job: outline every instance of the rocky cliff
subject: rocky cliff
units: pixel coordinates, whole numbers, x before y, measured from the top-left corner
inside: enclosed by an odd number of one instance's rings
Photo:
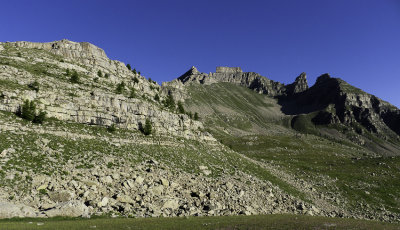
[[[338,78],[333,78],[328,74],[324,74],[317,79],[316,84],[309,89],[293,97],[287,98],[281,97],[280,99],[284,113],[295,115],[305,113],[310,114],[311,120],[315,125],[335,125],[334,127],[342,126],[356,133],[351,139],[355,142],[364,145],[369,146],[376,152],[380,154],[398,155],[400,148],[398,144],[400,132],[398,127],[399,116],[400,110],[392,105],[374,96],[352,86]],[[371,138],[370,135],[383,141],[376,141],[377,139]]]
[[[103,50],[89,43],[78,43],[65,40],[46,43],[19,42],[0,44],[3,49],[0,53],[1,68],[0,77],[5,84],[1,84],[1,99],[0,110],[13,112],[17,112],[25,99],[36,102],[39,109],[47,112],[48,117],[88,124],[107,126],[114,124],[119,127],[137,130],[143,126],[146,118],[150,119],[154,127],[155,132],[159,134],[170,134],[193,139],[203,138],[207,140],[214,140],[211,136],[200,131],[203,127],[201,122],[190,119],[187,115],[174,113],[163,107],[161,102],[167,94],[163,94],[160,86],[156,83],[148,80],[142,76],[129,70],[124,63],[108,59]],[[70,83],[70,78],[73,71],[77,71],[80,76],[80,84]],[[36,81],[40,86],[40,90],[34,90],[28,86]],[[123,87],[120,93],[116,93],[117,86],[123,82]],[[154,99],[157,94],[159,99]]]
[[[271,80],[256,73],[252,72],[243,72],[240,67],[217,67],[215,73],[206,74],[200,72],[194,67],[193,67],[184,74],[177,79],[184,84],[195,82],[202,84],[210,84],[220,82],[227,82],[241,85],[257,92],[257,93],[264,94],[271,96],[291,95],[297,93],[301,92],[308,89],[308,85],[305,73],[303,73],[298,77],[294,83],[286,86],[284,84]]]

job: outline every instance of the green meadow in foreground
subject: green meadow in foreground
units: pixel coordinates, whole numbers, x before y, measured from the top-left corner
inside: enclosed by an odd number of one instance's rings
[[[316,217],[297,215],[281,215],[236,216],[206,217],[172,218],[143,218],[139,219],[125,218],[106,218],[84,219],[62,219],[58,218],[42,219],[22,219],[0,220],[0,230],[16,229],[20,230],[27,229],[57,229],[61,230],[66,229],[70,230],[77,229],[222,229],[226,230],[235,229],[388,229],[400,229],[400,225],[373,221],[338,218]]]

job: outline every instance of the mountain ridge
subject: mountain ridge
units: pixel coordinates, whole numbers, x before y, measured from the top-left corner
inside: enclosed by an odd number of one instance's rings
[[[0,203],[0,217],[24,216],[41,217],[60,215],[69,216],[85,216],[104,214],[139,217],[222,215],[286,213],[377,219],[387,221],[397,221],[400,213],[397,197],[400,185],[396,182],[399,145],[397,108],[342,81],[326,74],[321,76],[313,86],[309,87],[305,73],[301,73],[293,83],[287,85],[271,80],[253,72],[244,72],[238,67],[217,67],[215,73],[205,74],[193,67],[177,79],[159,85],[118,61],[109,60],[104,51],[93,45],[62,40],[43,44],[26,42],[0,43]],[[47,112],[47,120],[39,125],[17,117],[26,100],[33,102],[38,110]],[[153,129],[151,135],[145,135],[143,128],[144,123],[150,123]],[[76,81],[72,78],[75,73],[80,78]]]

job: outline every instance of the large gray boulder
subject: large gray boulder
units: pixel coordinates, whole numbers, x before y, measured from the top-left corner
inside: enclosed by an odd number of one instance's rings
[[[38,217],[38,212],[34,208],[21,204],[14,204],[9,202],[1,201],[0,202],[0,219],[18,217]]]
[[[69,201],[67,202],[61,203],[57,205],[53,208],[44,212],[45,215],[49,217],[61,216],[76,217],[89,217],[89,209],[83,202],[79,201]]]

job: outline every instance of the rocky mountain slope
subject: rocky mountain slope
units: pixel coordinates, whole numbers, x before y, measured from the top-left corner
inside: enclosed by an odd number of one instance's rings
[[[398,121],[395,115],[388,121],[385,114],[396,114],[400,111],[390,104],[347,84],[343,80],[322,75],[314,86],[309,88],[303,72],[292,85],[281,85],[280,90],[269,94],[271,87],[260,91],[254,82],[268,82],[269,80],[256,74],[238,72],[236,68],[221,72],[206,74],[195,71],[191,70],[170,84],[169,88],[184,89],[185,93],[176,94],[185,96],[185,105],[188,109],[199,113],[207,130],[222,143],[234,150],[265,165],[273,175],[277,175],[287,183],[311,197],[314,203],[327,203],[339,207],[355,216],[388,218],[399,213],[398,184],[395,178],[400,176],[397,170],[399,161],[399,137],[396,132],[396,126],[394,121]],[[293,93],[293,88],[301,89]],[[389,210],[394,213],[383,214]],[[372,128],[371,123],[376,129]]]
[[[216,73],[204,74],[193,67],[178,79],[160,85],[121,62],[108,59],[103,50],[91,44],[63,40],[47,43],[17,42],[0,44],[0,217],[27,216],[66,216],[117,215],[140,217],[155,216],[187,216],[286,213],[363,218],[395,221],[399,219],[398,152],[399,148],[398,123],[399,110],[388,103],[354,88],[339,79],[321,76],[314,86],[309,87],[304,73],[300,74],[292,84],[286,85],[270,80],[255,73],[244,73],[240,68],[218,67]],[[34,103],[36,116],[45,111],[47,119],[40,125],[22,118],[26,100]],[[143,130],[148,123],[153,127],[150,135]]]
[[[338,78],[332,78],[327,74],[321,75],[313,86],[309,88],[305,73],[301,73],[292,84],[286,85],[271,80],[256,73],[250,72],[244,73],[239,67],[217,67],[216,73],[204,74],[193,67],[171,84],[171,88],[181,83],[185,85],[199,84],[206,85],[217,83],[231,83],[245,87],[257,93],[267,95],[276,99],[281,111],[280,117],[291,117],[291,127],[301,132],[323,135],[329,135],[323,129],[334,129],[340,133],[336,135],[329,134],[330,137],[341,139],[349,139],[379,154],[396,155],[400,154],[400,139],[399,135],[400,119],[400,110],[391,104],[352,86]]]
[[[144,77],[135,69],[131,70],[121,62],[109,60],[103,50],[93,45],[64,40],[48,43],[15,42],[11,43],[0,43],[0,92],[1,96],[0,111],[0,153],[0,217],[28,216],[32,217],[59,216],[120,215],[141,217],[152,216],[221,215],[269,213],[320,213],[326,215],[337,215],[331,210],[320,210],[311,204],[291,194],[290,190],[281,188],[269,180],[270,174],[257,164],[222,145],[206,132],[202,123],[179,111],[176,104],[171,102],[170,92],[151,80]],[[40,125],[21,118],[30,104],[34,104],[33,116],[45,111],[47,119]],[[143,135],[143,127],[148,119],[152,127],[152,134]],[[29,99],[28,107],[24,106]]]

